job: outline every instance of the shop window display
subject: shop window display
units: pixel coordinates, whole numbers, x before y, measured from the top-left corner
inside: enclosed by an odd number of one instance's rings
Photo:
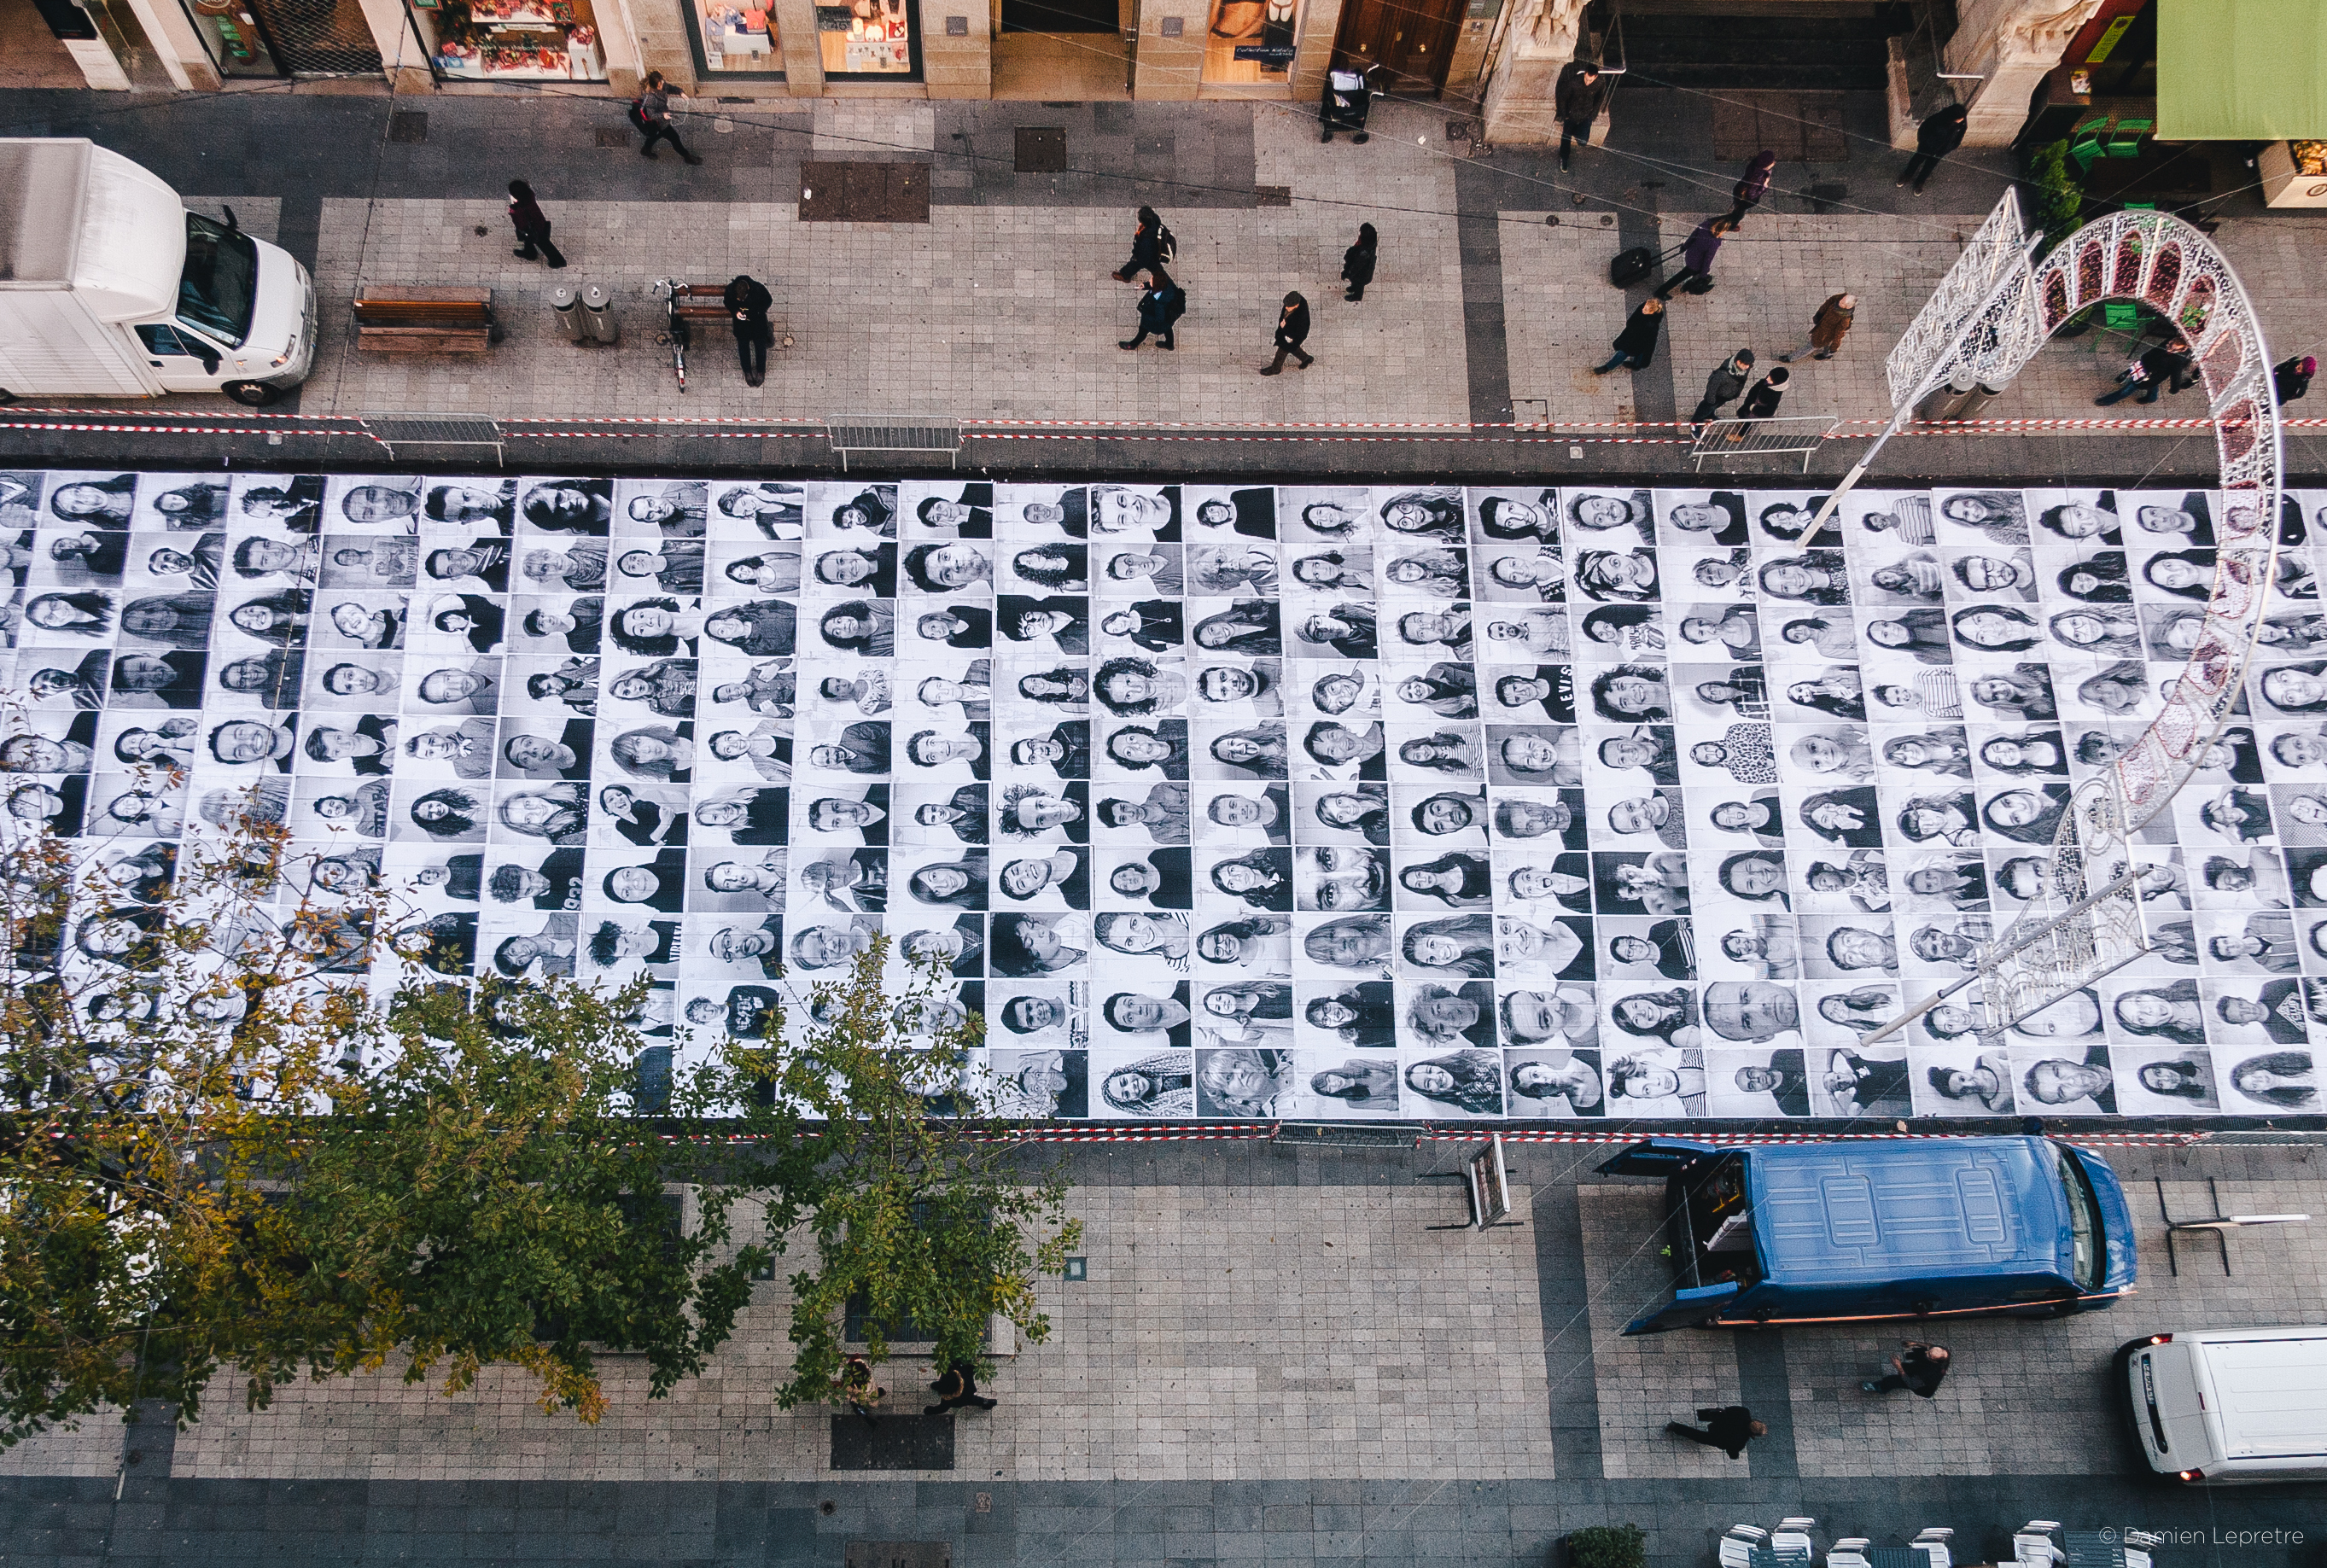
[[[821,60],[827,76],[919,79],[920,46],[915,23],[915,8],[903,0],[853,0],[852,5],[816,6]]]
[[[411,13],[440,78],[457,79],[541,79],[605,80],[607,74],[591,0],[444,0],[438,6],[414,5]]]
[[[746,0],[692,0],[701,65],[707,73],[782,77],[783,68],[779,44],[779,28],[772,11],[764,3],[754,5]]]
[[[1208,83],[1224,85],[1280,85],[1286,82],[1295,50],[1295,0],[1215,0],[1208,32],[1202,79]]]

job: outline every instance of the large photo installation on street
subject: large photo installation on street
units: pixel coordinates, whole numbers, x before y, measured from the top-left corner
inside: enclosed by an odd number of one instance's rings
[[[2150,953],[2005,1032],[1986,1034],[1976,985],[1878,1045],[1865,1036],[1970,968],[2034,895],[2069,793],[2143,732],[2203,626],[2219,498],[2205,492],[1950,489],[1854,493],[1817,533],[1818,491],[1582,487],[1266,486],[0,472],[12,572],[13,705],[0,759],[9,817],[70,837],[126,890],[63,943],[63,962],[100,979],[168,884],[177,844],[255,812],[295,840],[283,903],[389,888],[441,972],[653,983],[641,1026],[684,1057],[771,1030],[774,1006],[887,934],[899,987],[932,955],[952,972],[1004,1114],[1101,1121],[2277,1116],[2324,1111],[2314,1035],[2327,1026],[2327,625],[2313,571],[2327,493],[2289,496],[2276,592],[2239,712],[2194,781],[2135,843]],[[367,983],[406,984],[405,960],[384,954]]]

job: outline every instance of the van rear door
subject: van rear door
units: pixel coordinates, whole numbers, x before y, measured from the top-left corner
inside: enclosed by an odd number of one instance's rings
[[[1685,1169],[1692,1162],[1720,1152],[1714,1144],[1675,1139],[1652,1139],[1632,1145],[1595,1168],[1603,1175],[1669,1176]]]
[[[1715,1323],[1724,1309],[1733,1302],[1740,1293],[1737,1283],[1731,1280],[1710,1287],[1677,1290],[1673,1300],[1659,1309],[1629,1322],[1623,1331],[1625,1337],[1659,1333],[1683,1328],[1705,1327]]]

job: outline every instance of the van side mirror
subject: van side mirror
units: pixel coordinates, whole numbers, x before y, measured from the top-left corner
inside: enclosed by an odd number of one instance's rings
[[[220,203],[225,225],[230,230],[239,231],[238,221],[232,207],[228,204]]]
[[[205,346],[197,346],[196,351],[200,359],[206,375],[217,375],[222,363],[220,356]]]

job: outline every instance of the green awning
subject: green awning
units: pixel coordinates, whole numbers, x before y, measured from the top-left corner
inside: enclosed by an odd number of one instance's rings
[[[2327,139],[2327,5],[2321,0],[2154,0],[2157,9],[2158,138],[2165,141]]]

